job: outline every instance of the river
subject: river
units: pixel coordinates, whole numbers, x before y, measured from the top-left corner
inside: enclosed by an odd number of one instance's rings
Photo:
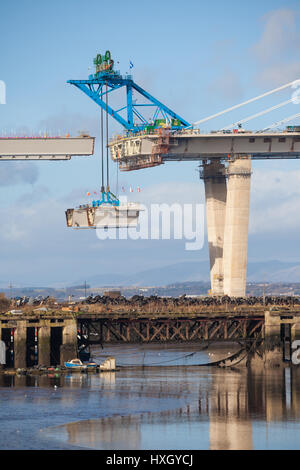
[[[300,372],[297,366],[282,368],[243,367],[237,368],[200,367],[199,364],[225,357],[238,349],[236,345],[211,346],[203,351],[196,343],[174,345],[113,345],[93,350],[93,359],[111,355],[115,357],[120,368],[117,372],[97,373],[78,373],[38,375],[0,375],[0,449],[60,449],[98,449],[108,450],[137,449],[299,449],[300,444]]]

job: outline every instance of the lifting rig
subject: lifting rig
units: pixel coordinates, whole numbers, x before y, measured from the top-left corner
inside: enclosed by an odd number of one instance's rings
[[[114,70],[114,63],[108,50],[104,56],[98,54],[94,61],[96,68],[95,74],[89,76],[88,80],[69,80],[68,83],[73,84],[100,106],[101,110],[101,171],[102,175],[101,198],[91,204],[82,205],[75,209],[66,209],[67,226],[75,228],[114,228],[129,227],[137,225],[140,208],[139,204],[130,203],[121,205],[118,198],[110,191],[109,180],[109,164],[108,119],[109,115],[123,125],[128,133],[135,134],[141,132],[148,126],[154,128],[152,122],[158,122],[157,119],[160,114],[171,123],[175,130],[189,124],[175,113],[157,100],[135,83],[130,75],[123,76],[118,72]],[[109,105],[109,94],[124,87],[126,88],[126,106],[116,110]],[[153,162],[161,163],[159,153],[161,149],[166,147],[169,137],[162,134],[153,152]],[[155,107],[152,121],[148,121],[138,109],[140,107]],[[106,188],[104,184],[104,123],[103,114],[104,110],[106,114]],[[149,103],[137,103],[133,101],[133,91],[138,92]],[[126,109],[127,115],[125,119],[121,114]],[[134,122],[137,117],[139,123]]]

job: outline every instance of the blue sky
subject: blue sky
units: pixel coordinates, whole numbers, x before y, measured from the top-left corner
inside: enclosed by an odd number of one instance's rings
[[[2,3],[1,7],[0,24],[1,49],[0,80],[5,81],[7,89],[6,105],[0,105],[0,134],[36,134],[46,130],[52,134],[69,132],[76,136],[80,130],[87,130],[98,138],[99,132],[99,108],[83,94],[66,82],[70,79],[87,78],[95,54],[109,49],[123,72],[128,72],[130,59],[134,63],[133,73],[135,81],[189,121],[195,121],[282,84],[300,77],[299,26],[299,1],[210,2],[190,1],[117,1],[112,2],[67,0],[47,2],[23,0]],[[95,157],[89,158],[76,157],[69,162],[3,163],[0,169],[1,255],[0,282],[33,283],[67,283],[73,280],[107,272],[124,272],[162,266],[173,263],[208,258],[207,245],[199,252],[187,252],[182,241],[99,242],[93,232],[72,232],[65,227],[64,210],[85,201],[85,192],[99,188],[100,178],[98,144],[97,138]],[[298,247],[300,167],[297,161],[253,163],[249,248],[249,260],[261,261],[265,259],[300,260]],[[142,192],[128,197],[144,202],[204,202],[202,185],[199,181],[195,163],[171,163],[157,168],[119,175],[120,185],[141,186]],[[204,129],[218,128],[287,99],[292,91],[287,91],[210,122]],[[258,128],[300,111],[292,104],[248,125]],[[110,119],[110,133],[120,131],[119,126]],[[116,167],[111,163],[111,175],[116,175]]]

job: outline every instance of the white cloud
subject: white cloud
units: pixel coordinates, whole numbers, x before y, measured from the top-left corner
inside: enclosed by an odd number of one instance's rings
[[[258,75],[258,81],[263,84],[266,88],[270,88],[282,85],[291,82],[300,78],[300,60],[287,63],[283,64],[281,63],[277,63],[264,68],[262,67]]]
[[[258,42],[252,48],[252,52],[257,64],[258,72],[257,70],[256,79],[259,84],[265,87],[270,87],[279,85],[296,79],[300,77],[300,61],[299,46],[300,36],[297,30],[297,24],[298,16],[296,12],[287,8],[284,8],[272,11],[263,17],[264,27],[262,34]]]
[[[38,168],[35,163],[31,162],[20,162],[2,161],[0,164],[0,186],[9,186],[21,183],[33,184],[37,181],[39,173]]]
[[[296,13],[289,9],[278,9],[269,13],[262,18],[264,22],[264,29],[261,37],[257,44],[253,47],[253,51],[261,62],[276,60],[279,56],[297,48],[299,37],[296,26]]]

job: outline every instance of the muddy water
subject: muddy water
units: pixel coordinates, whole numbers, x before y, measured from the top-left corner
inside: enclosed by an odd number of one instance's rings
[[[98,360],[104,356],[113,355],[121,367],[116,373],[96,373],[38,376],[0,376],[0,449],[235,449],[300,449],[300,373],[297,368],[255,369],[221,369],[213,367],[196,367],[198,365],[224,357],[238,348],[232,345],[201,351],[198,345],[186,344],[164,347],[160,345],[117,345],[93,351],[93,359]]]

